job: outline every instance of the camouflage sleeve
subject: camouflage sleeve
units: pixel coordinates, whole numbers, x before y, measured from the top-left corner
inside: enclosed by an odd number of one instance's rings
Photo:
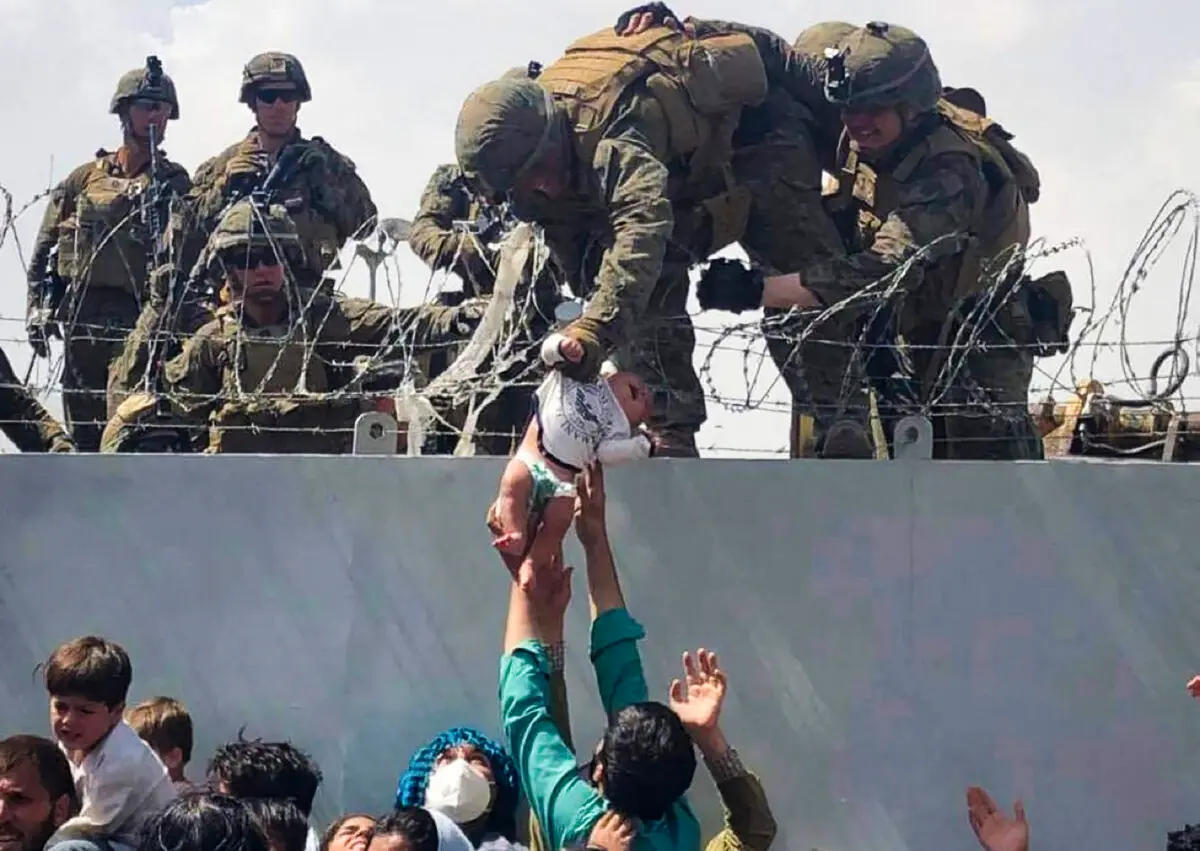
[[[490,292],[494,285],[494,274],[479,248],[479,242],[454,229],[453,221],[465,219],[470,215],[471,198],[461,179],[461,173],[456,165],[442,165],[436,169],[421,196],[419,209],[412,223],[412,228],[408,243],[413,252],[434,271],[453,271],[474,291]]]
[[[416,307],[395,309],[364,299],[346,298],[339,301],[340,312],[345,322],[345,336],[351,347],[365,347],[354,354],[369,354],[382,347],[411,351],[437,347],[464,340],[472,334],[486,308],[486,300],[470,300],[456,307],[428,304]]]
[[[58,225],[74,213],[76,199],[80,190],[80,180],[83,169],[77,169],[51,190],[38,232],[35,238],[27,271],[27,279],[30,286],[28,307],[33,310],[35,295],[32,288],[40,284],[45,276],[50,253],[58,238]]]
[[[666,141],[654,132],[655,127],[666,127],[661,115],[654,116],[655,103],[651,98],[637,97],[599,143],[591,165],[608,211],[613,243],[604,253],[592,288],[594,293],[579,324],[594,324],[598,341],[611,351],[628,341],[637,321],[641,318],[661,273],[664,257],[674,226],[674,216],[668,193],[668,168],[664,165]]]
[[[0,349],[0,429],[21,452],[70,451],[75,445],[64,429],[40,403],[28,388],[18,380],[6,354]]]
[[[824,79],[825,63],[818,57],[809,56],[797,51],[779,35],[767,29],[731,22],[708,19],[701,20],[688,18],[689,22],[696,26],[698,36],[738,32],[752,37],[763,61],[769,83],[780,87],[820,116],[836,109],[826,100],[824,92]]]
[[[232,153],[227,151],[204,162],[198,167],[192,180],[192,187],[188,195],[201,222],[206,223],[208,230],[215,226],[216,220],[226,203],[225,192],[224,169]]]
[[[348,239],[360,239],[368,235],[369,229],[373,226],[378,212],[368,188],[357,172],[355,165],[349,158],[339,153],[322,140],[320,144],[323,152],[320,158],[320,166],[314,170],[313,201],[337,232],[337,238],[343,243]]]
[[[814,292],[827,305],[833,305],[892,273],[914,258],[921,249],[935,242],[922,262],[914,264],[910,273],[904,276],[903,287],[910,292],[919,287],[923,278],[923,267],[959,253],[963,243],[950,235],[966,233],[987,192],[985,178],[968,155],[953,153],[934,157],[921,164],[910,180],[901,185],[896,209],[881,224],[871,244],[845,256],[821,260],[800,271],[801,283]]]
[[[180,354],[168,361],[163,368],[163,379],[173,409],[187,419],[199,422],[205,421],[210,413],[222,402],[223,377],[221,364],[224,356],[222,341],[210,331],[202,328],[198,333],[187,339]]]
[[[462,234],[453,229],[453,220],[465,218],[469,214],[470,198],[459,180],[459,169],[453,165],[442,165],[436,169],[422,193],[418,211],[413,220],[409,244],[415,254],[435,271],[449,269],[462,241]]]

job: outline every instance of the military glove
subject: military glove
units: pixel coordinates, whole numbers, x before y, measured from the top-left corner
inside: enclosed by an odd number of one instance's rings
[[[76,453],[77,449],[76,445],[70,437],[65,434],[54,436],[48,451],[51,453],[63,454],[61,453]]]
[[[595,381],[599,374],[601,365],[605,358],[605,351],[599,340],[599,322],[584,315],[563,329],[562,333],[565,337],[579,342],[583,347],[583,356],[577,363],[565,362],[559,366],[564,375],[577,381],[586,382]]]
[[[737,313],[760,308],[764,289],[764,276],[761,270],[747,268],[737,261],[726,259],[712,260],[698,281],[697,296],[702,310],[718,309]]]
[[[224,172],[224,183],[227,190],[243,190],[248,191],[269,171],[269,159],[266,153],[261,152],[239,151],[233,155],[226,165]]]
[[[660,2],[655,2],[636,7],[625,12],[619,17],[614,27],[614,33],[619,36],[623,34],[635,16],[647,15],[651,16],[649,26],[663,26],[669,20],[675,21],[677,26],[681,19],[664,3]]]
[[[49,359],[49,342],[52,337],[61,338],[57,325],[51,318],[47,309],[39,308],[31,313],[27,321],[26,328],[27,337],[36,357]]]

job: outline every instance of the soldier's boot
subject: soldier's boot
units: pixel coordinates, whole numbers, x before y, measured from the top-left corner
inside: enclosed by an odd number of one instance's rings
[[[856,420],[843,419],[834,422],[825,433],[819,457],[830,459],[874,459],[874,446],[866,428]]]
[[[690,428],[675,426],[649,429],[654,442],[654,458],[700,458],[696,440],[696,431]]]

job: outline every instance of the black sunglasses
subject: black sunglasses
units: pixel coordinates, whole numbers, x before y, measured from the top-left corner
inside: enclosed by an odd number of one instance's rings
[[[294,103],[298,98],[298,93],[294,90],[285,90],[265,89],[256,91],[256,97],[258,101],[267,104],[272,104],[279,100],[285,103]]]
[[[221,255],[221,261],[226,268],[239,269],[244,271],[259,267],[272,267],[280,265],[281,261],[274,250],[268,247],[263,247],[250,250],[238,249],[225,252]]]

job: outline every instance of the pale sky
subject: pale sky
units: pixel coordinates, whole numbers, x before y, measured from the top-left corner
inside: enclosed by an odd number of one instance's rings
[[[119,145],[119,123],[106,111],[118,76],[157,53],[179,89],[182,117],[170,124],[164,149],[190,170],[244,135],[253,119],[237,99],[242,64],[256,52],[279,49],[298,55],[315,92],[298,120],[306,136],[320,135],[355,161],[383,216],[410,217],[432,169],[453,159],[452,134],[458,107],[472,87],[532,58],[549,64],[572,39],[611,23],[626,4],[609,0],[524,0],[520,4],[444,0],[434,3],[398,3],[381,0],[204,0],[173,5],[159,0],[0,0],[0,67],[4,67],[0,104],[6,130],[0,145],[0,181],[19,207],[103,147]],[[1100,304],[1105,306],[1154,213],[1174,189],[1200,190],[1195,157],[1200,148],[1200,57],[1195,50],[1200,4],[1171,0],[1098,4],[1076,0],[892,0],[886,3],[851,0],[698,0],[673,6],[678,13],[738,20],[771,28],[790,41],[807,25],[832,18],[861,23],[878,17],[908,26],[926,36],[946,84],[975,86],[987,97],[990,114],[1016,135],[1015,143],[1033,158],[1043,177],[1042,199],[1032,210],[1035,233],[1054,244],[1081,237],[1090,250]],[[708,456],[786,452],[785,394],[768,359],[751,396],[764,409],[735,413],[712,401],[700,444]],[[1131,340],[1169,340],[1174,333],[1186,230],[1144,285],[1130,315]],[[2,344],[22,377],[31,353],[23,338],[24,278],[11,236],[0,250]],[[748,396],[740,353],[724,350],[716,357],[715,382],[720,396],[739,402]],[[405,304],[423,299],[431,276],[405,248],[398,254]],[[1076,282],[1076,303],[1090,305],[1087,258],[1076,248],[1036,268],[1066,267]],[[40,203],[18,221],[17,232],[27,254],[40,216]],[[1131,353],[1136,373],[1143,376],[1161,346],[1143,345]],[[1099,378],[1120,379],[1120,363],[1111,351],[1100,360]],[[366,295],[366,277],[360,265],[348,278],[347,293]],[[715,312],[698,319],[701,328],[717,329],[733,317]],[[1058,364],[1044,361],[1035,386],[1044,393]],[[46,383],[49,371],[42,361],[32,374],[34,383]],[[1193,337],[1198,319],[1190,314],[1186,328]]]

